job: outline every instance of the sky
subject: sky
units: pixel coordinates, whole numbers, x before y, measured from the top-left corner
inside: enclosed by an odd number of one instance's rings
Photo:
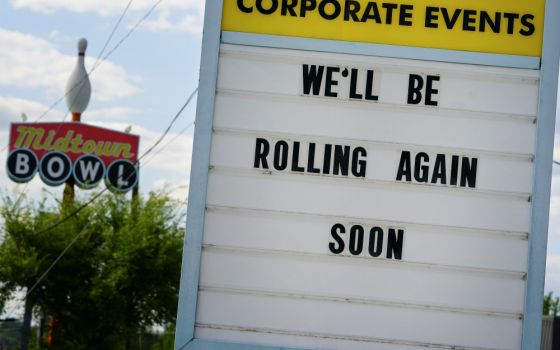
[[[49,110],[52,105],[64,95],[66,83],[77,61],[77,42],[82,36],[88,40],[85,64],[89,72],[130,0],[5,0],[0,2],[0,147],[0,195],[25,192],[27,197],[37,200],[43,197],[59,200],[64,186],[48,187],[36,176],[30,183],[17,185],[7,178],[5,166],[8,151],[4,149],[8,139],[10,122],[22,122],[21,114],[25,112],[30,123]],[[178,111],[197,86],[200,57],[204,0],[163,0],[138,28],[132,32],[90,76],[92,87],[91,101],[82,116],[83,122],[122,131],[131,126],[131,133],[140,135],[140,154],[144,153],[160,136]],[[159,147],[141,162],[139,185],[142,193],[163,189],[182,202],[186,202],[192,147],[192,139],[196,102],[196,97],[187,107]],[[105,54],[111,51],[155,4],[157,0],[134,0],[106,49]],[[68,121],[67,106],[63,100],[40,121]],[[1,317],[19,316],[22,312],[21,304],[13,303]]]
[[[188,97],[197,86],[201,46],[204,0],[163,0],[152,13],[90,76],[93,92],[90,104],[81,121],[122,131],[128,126],[141,137],[141,154],[153,144]],[[76,42],[83,36],[89,41],[86,57],[86,69],[91,68],[129,0],[0,0],[0,138],[2,144],[6,143],[10,123],[21,121],[21,114],[25,113],[32,122],[46,111],[56,101],[63,96],[66,82],[76,62]],[[140,190],[144,192],[164,188],[177,199],[186,200],[192,147],[192,127],[185,130],[195,119],[195,99],[178,120],[156,155],[141,165]],[[546,282],[545,290],[560,295],[560,166],[554,166],[553,172]],[[8,179],[3,164],[0,168],[0,192],[25,191],[34,199],[46,194],[57,198],[61,196],[62,187],[46,187],[37,177],[27,185],[16,185]],[[158,0],[135,0],[107,48],[110,51]],[[43,121],[62,121],[67,115],[64,100],[47,114]],[[560,160],[560,137],[555,138],[555,159]],[[5,164],[7,153],[4,149],[0,154],[0,163]]]
[[[203,12],[203,0],[163,0],[153,12],[90,76],[93,91],[89,106],[82,116],[83,122],[123,131],[130,125],[133,133],[140,135],[141,155],[153,144],[188,97],[197,86]],[[79,37],[86,37],[89,43],[86,53],[86,69],[90,70],[100,53],[114,26],[126,7],[128,0],[99,1],[95,0],[10,0],[0,2],[0,73],[0,140],[7,140],[9,123],[21,121],[21,114],[25,113],[30,121],[34,121],[64,94],[66,82],[75,65],[77,52],[76,44]],[[164,187],[180,200],[187,197],[192,140],[192,128],[182,131],[194,120],[195,98],[181,116],[154,156],[146,158],[141,167],[140,189],[144,192]],[[135,0],[108,45],[105,53],[109,52],[150,9],[156,0]],[[37,177],[28,185],[16,186],[7,179],[3,165],[0,176],[0,189],[29,190],[29,196],[39,195],[43,188],[57,196],[64,187],[46,188]],[[62,101],[45,116],[41,121],[57,121],[68,120],[66,103]],[[0,156],[0,161],[5,165],[6,150]]]

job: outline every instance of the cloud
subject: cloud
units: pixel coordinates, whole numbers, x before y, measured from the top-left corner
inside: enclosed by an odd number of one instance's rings
[[[176,31],[198,33],[202,31],[203,22],[202,20],[202,16],[197,14],[187,14],[177,18],[173,18],[171,9],[164,9],[158,13],[156,20],[148,20],[143,23],[141,27],[153,32],[166,31]]]
[[[550,255],[547,257],[546,270],[545,289],[545,293],[549,291],[554,291],[557,296],[560,292],[560,255]]]
[[[11,5],[17,9],[28,9],[34,11],[45,13],[52,13],[61,10],[80,13],[92,12],[103,16],[107,16],[121,13],[124,9],[129,1],[127,0],[113,0],[109,1],[89,0],[82,0],[78,1],[72,0],[11,0]],[[160,4],[160,8],[169,8],[179,10],[203,10],[204,6],[204,0],[167,0]],[[156,0],[137,0],[132,3],[131,8],[132,11],[144,11],[155,5]]]
[[[86,112],[88,122],[93,121],[106,121],[110,120],[115,121],[125,121],[138,116],[146,113],[146,110],[136,109],[138,108],[122,107],[112,107],[106,108],[93,109]]]
[[[204,0],[167,0],[158,5],[156,13],[157,20],[147,20],[142,27],[150,31],[166,31],[201,32],[204,9]],[[25,9],[46,14],[51,14],[61,10],[79,13],[95,13],[101,16],[113,16],[122,13],[129,0],[113,0],[109,1],[89,0],[11,0],[11,5],[17,9]],[[156,0],[137,0],[132,3],[129,11],[134,14],[138,18],[143,15],[156,4]]]
[[[158,172],[165,172],[168,177],[171,173],[187,176],[190,169],[192,149],[192,135],[188,134],[178,134],[171,131],[163,140],[151,153],[141,160],[141,168]],[[125,130],[129,125],[132,126],[131,133],[140,135],[140,154],[142,155],[146,153],[148,149],[154,145],[161,135],[161,132],[146,129],[145,127],[134,124],[118,122],[113,122],[93,121],[92,124],[103,127],[121,131]]]
[[[15,97],[7,96],[0,96],[0,119],[2,127],[7,126],[6,122],[17,122],[22,121],[21,114],[24,113],[28,116],[29,120],[27,121],[33,121],[48,109],[48,106],[32,101]],[[46,121],[53,117],[57,112],[52,112],[45,116],[44,121]],[[60,116],[56,119],[61,119]]]
[[[188,195],[189,183],[188,179],[184,179],[183,181],[175,182],[172,184],[167,180],[163,179],[159,179],[154,182],[153,187],[156,190],[162,190],[169,194],[173,198],[181,202],[185,201]]]
[[[47,93],[56,96],[64,96],[64,88],[68,78],[76,62],[76,56],[65,55],[58,51],[53,44],[43,39],[34,36],[0,28],[0,66],[4,68],[0,77],[0,86],[24,88],[46,89]],[[137,76],[129,75],[121,66],[105,61],[92,73],[91,78],[94,98],[100,101],[110,101],[135,95],[141,91],[137,84],[142,80]],[[89,56],[86,60],[86,68],[90,70],[94,60]]]
[[[553,193],[551,197],[550,210],[550,216],[551,218],[558,217],[560,214],[560,197],[558,194],[558,192],[554,193]]]

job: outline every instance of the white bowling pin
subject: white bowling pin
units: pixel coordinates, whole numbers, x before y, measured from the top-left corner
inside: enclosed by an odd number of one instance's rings
[[[66,85],[65,98],[69,111],[72,112],[73,120],[79,120],[80,115],[84,112],[88,105],[91,95],[91,86],[88,74],[85,68],[84,62],[87,45],[87,41],[85,38],[81,38],[78,42],[78,58],[77,63]]]

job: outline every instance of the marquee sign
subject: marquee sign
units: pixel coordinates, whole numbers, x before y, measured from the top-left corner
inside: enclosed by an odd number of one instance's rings
[[[420,349],[533,350],[539,347],[558,68],[560,45],[554,38],[559,30],[560,0],[526,2],[504,1],[441,1],[229,0],[207,2],[187,225],[175,349]]]
[[[133,188],[138,180],[136,164],[138,158],[139,136],[115,131],[81,123],[12,123],[10,131],[9,155],[7,162],[7,171],[9,178],[16,182],[29,182],[37,172],[47,185],[56,186],[64,184],[71,176],[79,187],[86,189],[93,188],[104,179],[110,190],[118,192],[126,192]]]

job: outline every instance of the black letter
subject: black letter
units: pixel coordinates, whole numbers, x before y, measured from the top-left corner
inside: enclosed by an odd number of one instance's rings
[[[411,19],[413,15],[410,11],[414,10],[413,9],[413,5],[403,5],[401,4],[400,8],[399,25],[404,26],[412,26],[413,24],[411,20],[409,19]]]
[[[475,31],[477,27],[472,24],[477,22],[475,17],[474,17],[477,13],[477,11],[473,10],[464,10],[463,13],[463,30],[466,31]]]
[[[330,144],[326,144],[325,146],[324,155],[323,170],[323,174],[330,174],[330,167],[331,159],[332,145]]]
[[[312,173],[320,173],[320,169],[314,167],[315,152],[316,148],[316,144],[314,143],[310,143],[309,145],[308,158],[307,168],[307,172]]]
[[[281,14],[285,17],[288,11],[291,17],[292,15],[293,17],[297,16],[297,14],[294,9],[295,6],[296,8],[298,1],[299,0],[282,0],[282,5]],[[289,3],[287,2],[290,1]]]
[[[324,66],[320,66],[312,65],[310,66],[304,63],[303,68],[303,91],[305,95],[309,95],[311,88],[313,88],[313,95],[319,95],[321,86],[324,69]]]
[[[350,233],[349,250],[352,255],[360,255],[363,249],[364,230],[362,226],[358,225],[355,225],[351,227]]]
[[[386,24],[392,24],[392,20],[393,10],[398,8],[398,4],[384,3],[382,5],[382,8],[386,9]]]
[[[457,8],[454,12],[452,17],[450,19],[447,9],[443,6],[441,9],[444,20],[448,29],[453,29],[457,21],[462,10]]]
[[[370,255],[373,257],[378,257],[381,255],[383,246],[383,238],[384,234],[383,230],[379,227],[374,227],[370,230],[369,243],[368,250]]]
[[[332,242],[329,243],[329,250],[334,254],[339,254],[343,252],[345,247],[344,241],[343,240],[339,235],[337,231],[341,234],[345,234],[345,229],[343,225],[338,223],[331,228],[331,234],[332,238],[336,241],[336,243]]]
[[[265,139],[261,138],[257,138],[256,140],[256,144],[254,164],[254,168],[260,168],[260,164],[262,163],[262,167],[265,169],[269,169],[268,165],[266,157],[267,157],[269,152],[270,148],[269,142]]]
[[[408,97],[407,104],[419,104],[422,100],[422,95],[421,91],[423,87],[424,83],[422,76],[415,74],[410,74],[409,78]]]
[[[332,86],[337,86],[338,82],[337,81],[332,79],[332,74],[335,72],[339,72],[341,68],[337,67],[327,67],[326,77],[325,96],[332,97],[337,97],[337,93],[331,91]]]
[[[278,141],[275,146],[274,155],[274,160],[273,164],[275,169],[281,171],[281,170],[285,170],[288,164],[288,153],[289,147],[287,142],[283,141]]]
[[[237,0],[237,4],[239,9],[243,12],[245,13],[249,13],[253,12],[253,8],[251,7],[246,7],[243,2],[243,0]]]
[[[415,163],[414,176],[416,181],[422,183],[426,183],[428,182],[429,174],[429,166],[427,165],[421,165],[422,162],[429,162],[429,155],[423,152],[421,152],[416,155],[415,159]]]
[[[365,98],[366,100],[370,100],[377,101],[379,96],[373,95],[373,82],[374,72],[373,70],[369,70],[367,71],[366,88],[366,94]]]
[[[300,17],[306,17],[306,12],[314,10],[316,7],[316,0],[302,0],[302,2],[300,10]]]
[[[514,29],[515,19],[519,18],[519,14],[513,13],[504,13],[504,17],[507,19],[508,23],[508,27],[507,32],[508,34],[512,34],[514,33]]]
[[[403,151],[401,154],[396,181],[402,181],[403,176],[405,176],[405,181],[410,182],[411,182],[411,156],[409,151]]]
[[[359,20],[357,14],[360,10],[360,4],[358,1],[350,0],[346,0],[345,7],[344,21],[349,21],[350,17],[351,17],[353,21],[358,22]]]
[[[437,184],[439,180],[440,185],[441,184],[446,184],[446,156],[443,154],[437,154],[435,162],[434,169],[431,182],[433,184]]]
[[[328,20],[332,20],[337,18],[340,14],[341,10],[340,3],[339,5],[338,1],[332,0],[322,0],[319,6],[319,14],[324,18]],[[330,3],[334,6],[334,10],[332,14],[327,14],[325,10],[326,5]]]
[[[299,157],[300,143],[298,142],[294,142],[293,144],[292,159],[292,163],[291,170],[297,172],[303,172],[305,171],[304,167],[302,167],[298,166],[299,161]]]
[[[351,69],[351,76],[350,89],[350,93],[349,97],[352,99],[358,99],[360,100],[364,97],[360,94],[356,92],[357,88],[358,73],[358,69]]]
[[[366,159],[359,160],[359,156],[367,157],[367,151],[362,147],[356,147],[353,152],[352,167],[352,174],[357,177],[365,177],[366,171],[366,167],[367,163]]]
[[[376,23],[381,23],[381,20],[379,12],[377,5],[377,3],[373,2],[368,2],[361,19],[361,22],[365,22],[369,19],[374,19]]]
[[[451,174],[450,179],[450,185],[455,186],[457,185],[458,179],[458,173],[459,161],[459,157],[457,156],[452,156]]]
[[[432,95],[437,94],[438,94],[438,90],[433,88],[433,82],[435,81],[439,81],[441,77],[437,76],[432,76],[428,75],[427,77],[426,88],[426,92],[425,105],[436,106],[438,105],[438,102],[432,100]]]
[[[278,0],[269,0],[267,1],[272,1],[271,7],[269,9],[265,9],[262,5],[262,2],[265,0],[257,0],[256,5],[257,8],[260,13],[267,15],[271,14],[275,12],[278,6]]]
[[[429,7],[426,7],[425,28],[438,28],[438,23],[434,23],[433,21],[438,19],[438,15],[434,15],[434,12],[439,12],[439,8],[438,7],[434,7],[428,6]]]
[[[498,12],[495,14],[495,18],[493,21],[489,14],[485,11],[481,11],[480,28],[480,32],[485,32],[487,23],[494,33],[498,33],[500,32],[501,22],[501,14],[502,13]]]
[[[527,28],[525,29],[521,29],[519,33],[525,36],[529,36],[532,35],[535,31],[535,27],[533,23],[529,20],[534,20],[534,16],[530,14],[526,14],[521,17],[521,24]]]
[[[348,176],[350,146],[335,145],[334,157],[333,166],[333,174],[338,176],[340,172],[344,176]]]
[[[472,158],[472,163],[470,163],[468,157],[462,157],[461,180],[461,187],[466,187],[467,185],[471,188],[475,188],[476,184],[477,168],[477,158]]]
[[[394,258],[398,260],[402,260],[403,238],[404,230],[398,228],[398,239],[395,230],[390,228],[388,236],[387,255],[387,259],[392,259],[394,254]]]

